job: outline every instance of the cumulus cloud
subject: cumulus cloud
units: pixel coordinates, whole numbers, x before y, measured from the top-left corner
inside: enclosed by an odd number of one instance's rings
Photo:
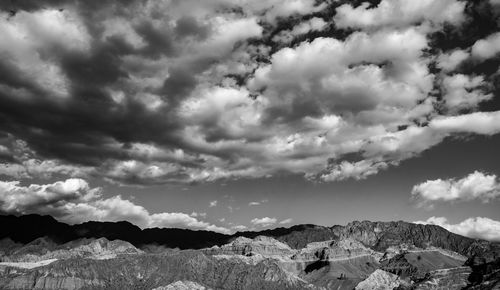
[[[500,132],[500,110],[495,112],[477,112],[455,116],[444,116],[435,118],[430,122],[429,126],[432,130],[443,133],[473,133],[487,135],[493,135]]]
[[[97,5],[80,2],[53,3],[44,1],[22,5],[12,1],[0,4],[0,32],[7,40],[0,43],[0,174],[16,179],[67,177],[83,178],[94,177],[122,185],[138,185],[209,182],[220,179],[269,177],[281,172],[300,174],[312,180],[331,181],[366,178],[423,152],[450,136],[463,133],[492,135],[500,132],[497,112],[480,112],[481,106],[492,99],[492,76],[467,73],[458,69],[463,61],[472,67],[478,62],[466,60],[468,54],[479,60],[495,54],[495,34],[488,37],[475,35],[464,44],[445,49],[436,46],[435,33],[454,33],[443,29],[444,23],[457,31],[468,24],[464,1],[450,0],[436,1],[384,0],[374,7],[362,4],[355,7],[344,1],[289,0],[285,1],[208,1],[178,1],[104,2]],[[24,142],[23,150],[16,149],[15,142]]]
[[[472,109],[477,108],[478,104],[485,101],[489,100],[494,96],[491,94],[485,94],[480,87],[485,85],[484,77],[480,76],[476,76],[474,77],[461,74],[456,74],[452,76],[447,76],[443,79],[443,83],[445,107],[452,113],[456,113],[464,109]]]
[[[498,242],[500,239],[500,222],[484,217],[471,217],[459,223],[455,224],[450,223],[445,217],[434,217],[434,216],[424,221],[417,221],[414,223],[427,224],[431,224],[441,226],[449,231],[454,233],[472,238]]]
[[[283,31],[273,37],[272,41],[287,43],[292,41],[295,37],[314,31],[321,31],[329,24],[322,19],[322,18],[314,17],[310,19],[295,26],[290,30]]]
[[[496,55],[500,52],[500,33],[494,33],[486,38],[477,41],[473,44],[471,52],[472,56],[476,57],[483,60],[494,57]]]
[[[252,225],[257,226],[264,227],[268,227],[277,223],[277,219],[275,218],[264,217],[262,218],[255,218],[250,221]]]
[[[470,53],[466,51],[459,49],[450,52],[442,54],[438,57],[437,64],[438,67],[447,72],[455,70],[462,62],[470,57]]]
[[[431,180],[415,185],[412,190],[412,198],[417,201],[417,206],[432,206],[433,202],[445,201],[443,202],[456,201],[468,201],[477,199],[483,202],[488,202],[500,196],[500,184],[496,175],[492,174],[490,175],[477,171],[476,171],[460,179],[441,179]]]
[[[106,221],[116,221],[127,220],[143,228],[158,227],[173,227],[193,229],[200,229],[228,233],[228,229],[195,219],[200,214],[192,215],[174,212],[151,213],[142,206],[136,204],[129,200],[125,199],[119,195],[106,198],[102,197],[102,189],[98,187],[92,188],[84,179],[73,178],[63,181],[59,181],[49,184],[32,184],[24,186],[17,181],[0,181],[0,211],[7,214],[49,214],[64,222],[72,223],[81,223],[89,220]]]
[[[386,25],[395,26],[403,26],[416,23],[427,20],[438,24],[445,22],[456,23],[463,20],[463,10],[465,6],[465,2],[461,1],[451,0],[436,1],[430,0],[424,0],[416,2],[411,0],[383,0],[374,8],[369,8],[370,4],[366,2],[355,8],[349,4],[344,4],[337,8],[337,14],[334,21],[341,27],[351,27],[362,28],[382,26]]]

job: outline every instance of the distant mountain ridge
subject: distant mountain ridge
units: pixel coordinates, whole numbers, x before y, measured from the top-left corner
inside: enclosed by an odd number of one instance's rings
[[[91,221],[80,224],[70,225],[60,222],[50,216],[32,214],[19,216],[7,215],[0,216],[0,239],[8,237],[17,242],[28,243],[39,237],[48,237],[58,243],[62,243],[81,238],[106,238],[110,240],[118,239],[129,242],[136,246],[140,246],[148,244],[156,244],[171,248],[190,249],[199,249],[227,243],[238,236],[252,238],[261,235],[279,237],[292,247],[299,248],[310,242],[336,238],[339,232],[333,228],[340,227],[336,226],[331,228],[313,225],[299,225],[288,228],[279,228],[255,232],[239,232],[232,235],[228,235],[209,231],[171,228],[153,228],[141,229],[128,221],[110,222],[101,222]]]
[[[345,238],[353,238],[376,250],[384,250],[389,247],[406,243],[421,247],[434,246],[453,251],[469,257],[481,256],[482,262],[491,262],[497,259],[500,251],[500,244],[464,237],[450,232],[439,226],[416,224],[401,221],[385,222],[355,221],[343,226],[337,225],[329,227],[307,224],[293,226],[289,228],[278,228],[259,231],[238,232],[232,235],[228,235],[209,231],[171,228],[153,228],[141,229],[129,222],[124,221],[116,222],[101,222],[91,221],[80,224],[70,225],[58,221],[52,217],[32,214],[20,216],[6,215],[0,217],[0,239],[9,238],[14,241],[26,244],[40,237],[47,237],[57,243],[63,243],[82,238],[106,238],[110,240],[119,239],[130,243],[137,247],[153,244],[171,248],[188,249],[197,249],[226,244],[237,237],[254,238],[258,236],[269,236],[287,244],[292,248],[297,249],[305,247],[308,243]]]
[[[0,289],[31,289],[29,285],[40,285],[32,289],[61,289],[67,286],[73,289],[151,289],[162,286],[198,283],[209,288],[224,289],[375,289],[372,287],[398,285],[396,289],[435,289],[436,285],[444,289],[496,289],[500,284],[500,244],[465,237],[451,233],[439,226],[415,224],[401,221],[387,222],[353,221],[345,226],[331,226],[302,225],[251,232],[240,232],[230,235],[211,232],[164,228],[142,229],[128,222],[89,222],[73,225],[62,223],[49,216],[28,215],[24,216],[0,216],[0,252],[3,263],[0,267]]]

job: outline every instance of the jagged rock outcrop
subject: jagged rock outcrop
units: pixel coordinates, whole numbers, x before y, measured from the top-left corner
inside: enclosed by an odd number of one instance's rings
[[[369,277],[358,284],[355,288],[355,290],[391,290],[396,288],[403,284],[405,285],[409,285],[409,283],[404,281],[397,275],[379,269],[372,273]]]
[[[345,239],[311,243],[304,248],[298,251],[291,259],[298,260],[310,261],[313,260],[336,260],[368,255],[379,255],[376,252],[366,247],[358,241],[349,238]]]
[[[199,251],[181,251],[167,255],[153,254],[129,255],[106,260],[80,259],[80,258],[61,260],[46,266],[30,269],[17,269],[9,268],[5,269],[0,280],[0,289],[31,289],[32,285],[46,285],[44,289],[55,289],[49,287],[64,285],[63,289],[150,289],[171,284],[177,281],[192,281],[213,289],[315,289],[315,287],[304,280],[284,270],[273,259],[265,259],[254,265],[250,265],[237,260],[224,259],[220,260],[203,254]]]
[[[468,267],[456,267],[458,268],[446,269],[442,269],[433,271],[427,274],[424,280],[416,283],[411,289],[418,290],[425,290],[440,289],[455,290],[462,289],[468,285],[468,278],[472,270]]]
[[[406,258],[404,253],[395,256],[390,259],[381,262],[381,269],[385,271],[396,275],[405,278],[419,279],[425,275],[425,273],[421,272],[418,268],[410,263]]]
[[[3,256],[2,262],[28,262],[32,263],[42,261],[75,258],[81,258],[104,259],[112,258],[122,254],[138,254],[143,252],[127,242],[118,240],[110,241],[105,238],[93,239],[83,239],[67,243],[59,246],[48,239],[44,238],[40,238],[22,247],[18,248]]]
[[[471,259],[466,262],[466,264],[472,267],[472,272],[468,279],[471,282],[468,289],[483,290],[488,290],[493,289],[500,290],[500,259],[491,262],[485,263],[479,263],[473,259]]]
[[[165,286],[159,287],[152,289],[155,290],[212,290],[210,289],[205,287],[195,282],[189,281],[178,281]]]
[[[205,253],[215,255],[240,255],[247,256],[260,255],[264,257],[270,257],[274,256],[283,257],[290,257],[295,251],[291,249],[288,245],[278,241],[274,238],[262,236],[258,236],[253,239],[243,237],[239,237],[225,245],[212,247],[204,250]]]
[[[401,221],[393,222],[384,222],[356,221],[350,223],[344,227],[340,234],[340,238],[352,238],[377,251],[384,251],[391,247],[396,247],[403,244],[409,244],[421,248],[436,247],[453,251],[468,257],[478,256],[485,260],[482,262],[493,261],[500,256],[500,245],[495,243],[468,238],[449,232],[443,228],[435,225],[431,225],[415,224]]]
[[[238,232],[232,236],[241,236],[251,238],[256,237],[260,235],[265,236],[269,236],[289,245],[292,249],[301,249],[307,246],[308,243],[319,242],[330,240],[337,240],[343,227],[338,225],[330,227],[306,224],[304,225],[298,225],[287,228],[279,228],[255,232]]]

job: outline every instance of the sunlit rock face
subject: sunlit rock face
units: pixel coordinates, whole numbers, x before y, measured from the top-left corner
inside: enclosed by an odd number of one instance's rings
[[[338,260],[351,258],[361,256],[372,255],[376,255],[376,252],[368,248],[361,243],[352,239],[349,238],[336,241],[335,240],[329,241],[310,243],[305,248],[298,251],[293,257],[294,260],[303,260],[307,261],[316,260]]]
[[[404,283],[398,275],[392,274],[388,272],[379,269],[372,273],[369,277],[358,284],[355,288],[357,290],[390,290],[398,287]]]
[[[207,288],[195,282],[187,281],[178,281],[165,286],[163,286],[152,289],[155,290],[212,290],[209,288]]]
[[[84,239],[73,241],[59,246],[47,238],[39,238],[24,246],[6,253],[2,256],[2,262],[39,262],[41,261],[74,258],[108,259],[117,257],[117,255],[126,254],[139,254],[143,252],[127,242],[118,240],[109,241],[105,238],[93,239]]]
[[[215,246],[205,251],[210,254],[242,255],[245,256],[259,255],[267,257],[270,256],[286,256],[291,255],[294,251],[288,245],[270,237],[262,236],[258,236],[258,237],[251,239],[243,237],[239,237],[234,240],[228,244],[219,247]]]

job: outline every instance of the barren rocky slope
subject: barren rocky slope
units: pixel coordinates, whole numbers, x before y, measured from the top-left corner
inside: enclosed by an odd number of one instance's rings
[[[71,226],[59,223],[46,217],[41,217],[32,233],[25,221],[33,221],[33,216],[23,217],[0,217],[0,225],[7,225],[0,242],[0,289],[191,289],[299,289],[430,289],[497,289],[499,285],[500,248],[498,244],[468,238],[453,234],[437,226],[420,225],[403,222],[354,222],[344,226],[325,227],[308,225],[297,226],[287,229],[280,228],[261,232],[243,232],[231,236],[207,232],[170,229],[152,229],[159,234],[157,241],[149,230],[141,230],[128,223],[89,223]],[[188,238],[194,239],[186,244],[191,250],[171,249]],[[14,220],[16,225],[23,225],[29,228],[16,228],[7,223]],[[37,228],[42,225],[49,226],[43,229]]]

